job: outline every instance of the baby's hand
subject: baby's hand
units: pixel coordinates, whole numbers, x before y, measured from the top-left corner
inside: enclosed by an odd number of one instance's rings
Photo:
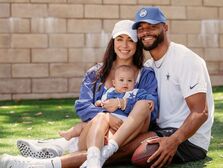
[[[102,101],[100,100],[98,100],[95,102],[95,106],[100,107],[102,107]]]

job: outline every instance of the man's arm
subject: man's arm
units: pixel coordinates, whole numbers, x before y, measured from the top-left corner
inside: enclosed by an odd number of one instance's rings
[[[158,157],[157,161],[151,166],[154,167],[162,167],[167,164],[170,164],[174,155],[175,155],[177,149],[179,145],[193,135],[201,126],[207,119],[208,117],[208,111],[206,105],[206,94],[204,93],[197,93],[186,98],[186,101],[188,106],[190,110],[190,113],[182,125],[174,134],[169,137],[163,137],[151,140],[149,143],[159,143],[160,146],[158,150],[152,155],[148,161],[152,161],[154,159]]]
[[[180,143],[181,143],[186,140],[194,134],[208,118],[208,110],[206,104],[206,94],[204,93],[197,93],[197,94],[190,96],[187,98],[186,99],[187,104],[191,112],[189,116],[188,116],[183,124],[173,135],[179,142]]]

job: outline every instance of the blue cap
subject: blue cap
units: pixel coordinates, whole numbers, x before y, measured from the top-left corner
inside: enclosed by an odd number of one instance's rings
[[[165,23],[167,19],[166,18],[162,11],[158,7],[154,7],[150,6],[151,7],[144,7],[138,10],[135,17],[135,22],[132,27],[132,29],[137,29],[139,25],[139,23],[144,22],[152,24]]]

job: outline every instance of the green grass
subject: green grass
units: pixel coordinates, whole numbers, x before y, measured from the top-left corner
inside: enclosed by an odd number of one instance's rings
[[[15,144],[17,139],[24,138],[36,139],[43,138],[41,139],[53,138],[58,137],[57,132],[68,128],[74,124],[80,121],[75,114],[73,109],[74,99],[54,99],[50,100],[35,100],[17,101],[19,102],[11,101],[4,101],[0,102],[0,154],[6,153],[11,154],[19,154]],[[212,168],[219,168],[223,167],[223,132],[222,134],[223,126],[223,87],[213,87],[215,103],[215,120],[212,131],[212,139],[209,152],[208,151],[208,156],[204,161],[193,162],[181,165],[172,165],[169,167],[178,168],[201,168],[205,167]],[[127,167],[134,167],[132,166],[117,166],[122,168]]]
[[[15,102],[13,101],[8,101],[0,102],[0,154],[5,153],[18,154],[15,144],[17,139],[22,138],[44,138],[42,139],[57,137],[58,130],[62,130],[68,128],[74,124],[80,121],[74,112],[73,108],[74,100],[72,99],[62,99],[58,100],[31,100]]]

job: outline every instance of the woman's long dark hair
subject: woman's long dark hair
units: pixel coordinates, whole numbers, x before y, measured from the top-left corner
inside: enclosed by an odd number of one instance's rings
[[[111,39],[109,42],[104,55],[103,60],[103,64],[99,71],[98,76],[99,77],[101,78],[101,82],[104,83],[106,80],[110,72],[114,61],[116,60],[117,56],[115,52],[114,45],[114,39]],[[144,61],[144,57],[143,53],[142,44],[139,42],[137,42],[136,51],[133,57],[133,63],[138,69],[142,68]]]

